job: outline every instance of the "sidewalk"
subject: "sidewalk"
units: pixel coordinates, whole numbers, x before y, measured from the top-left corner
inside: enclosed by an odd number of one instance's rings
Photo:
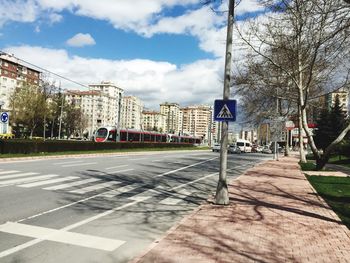
[[[299,169],[298,160],[294,157],[285,157],[277,161],[268,161],[249,170],[244,175],[229,183],[230,205],[226,206],[219,206],[208,203],[202,205],[189,216],[181,221],[178,225],[169,231],[167,236],[152,245],[149,250],[131,262],[203,263],[210,262],[307,262],[350,262],[350,232],[341,222],[337,216],[315,192]]]

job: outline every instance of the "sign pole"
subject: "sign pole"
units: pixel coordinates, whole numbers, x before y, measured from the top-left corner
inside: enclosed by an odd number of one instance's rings
[[[227,165],[227,155],[228,133],[228,122],[225,120],[222,124],[222,130],[221,132],[222,136],[221,140],[220,159],[220,167],[219,178],[216,192],[215,201],[216,204],[225,205],[229,204],[229,199],[227,183],[226,179]],[[229,0],[229,7],[227,29],[226,49],[225,64],[224,85],[223,96],[223,100],[228,100],[230,93],[231,74],[232,52],[232,47],[234,15],[234,6],[235,0]]]

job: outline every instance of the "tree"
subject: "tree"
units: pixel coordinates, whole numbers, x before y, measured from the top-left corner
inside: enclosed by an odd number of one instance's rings
[[[341,141],[350,129],[350,125],[346,127],[334,141],[328,146],[323,155],[317,149],[307,123],[307,112],[311,99],[325,91],[334,90],[349,85],[350,63],[349,41],[350,13],[350,6],[337,0],[312,0],[308,1],[294,0],[266,0],[262,1],[271,12],[265,20],[259,19],[250,21],[245,28],[237,28],[244,43],[248,45],[252,51],[270,62],[271,67],[282,71],[284,75],[288,77],[288,89],[297,91],[297,102],[300,120],[299,125],[306,133],[310,147],[315,157],[319,167],[323,167],[330,153],[337,143]],[[307,161],[300,146],[300,155],[302,163]],[[272,68],[266,68],[267,75]]]
[[[16,125],[18,130],[19,125],[25,129],[29,130],[30,138],[32,137],[34,133],[36,128],[42,123],[46,109],[44,104],[45,98],[42,88],[36,85],[25,84],[24,86],[17,87],[15,90],[10,103],[12,111],[12,120]]]

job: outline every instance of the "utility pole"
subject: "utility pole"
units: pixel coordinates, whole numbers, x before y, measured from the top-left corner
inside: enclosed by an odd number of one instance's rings
[[[220,162],[220,166],[219,179],[216,192],[215,201],[216,204],[225,205],[229,204],[229,199],[227,183],[226,177],[227,169],[227,156],[228,134],[228,124],[227,120],[222,122],[221,137]],[[223,93],[223,100],[228,100],[230,93],[231,74],[232,54],[232,47],[234,15],[234,10],[235,0],[229,0],[229,7],[227,27],[226,51],[225,60],[224,86]]]

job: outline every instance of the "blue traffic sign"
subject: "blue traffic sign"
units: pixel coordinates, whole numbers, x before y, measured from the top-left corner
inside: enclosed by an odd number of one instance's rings
[[[214,120],[217,121],[232,121],[230,122],[236,121],[236,100],[215,100],[214,105]]]
[[[0,118],[1,122],[5,123],[8,122],[9,116],[7,112],[2,112],[0,116]]]

